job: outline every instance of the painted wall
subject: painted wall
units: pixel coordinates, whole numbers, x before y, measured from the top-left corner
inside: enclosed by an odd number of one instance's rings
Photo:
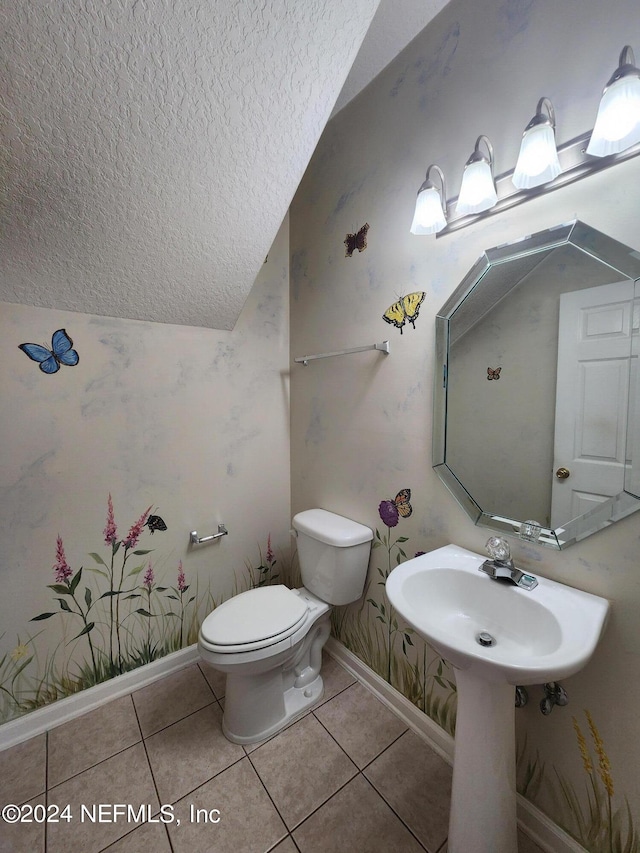
[[[434,316],[483,250],[577,217],[640,251],[637,221],[640,163],[637,159],[440,239],[409,234],[416,192],[430,163],[439,163],[448,179],[450,195],[457,195],[463,167],[479,134],[487,134],[496,148],[496,174],[514,167],[522,131],[543,95],[550,97],[556,109],[560,144],[592,128],[601,90],[616,66],[621,47],[640,29],[640,9],[634,0],[621,0],[605,6],[595,0],[487,0],[483,4],[455,0],[363,93],[328,125],[291,207],[291,344],[293,357],[390,340],[391,354],[370,352],[292,366],[292,511],[318,505],[367,523],[378,533],[363,601],[337,612],[333,631],[348,646],[451,732],[455,721],[454,672],[398,621],[384,596],[384,578],[399,560],[453,542],[482,553],[489,531],[474,527],[431,469],[432,389],[434,378]],[[640,641],[637,626],[640,591],[639,543],[640,515],[635,515],[561,553],[512,541],[515,561],[526,569],[607,597],[614,605],[604,640],[585,671],[565,681],[571,704],[544,717],[538,707],[543,687],[532,688],[530,704],[518,711],[519,789],[592,851],[637,850],[640,821],[640,743],[638,724]],[[399,328],[384,322],[383,315],[400,295],[425,293],[413,322]],[[367,247],[345,258],[344,236],[356,233],[368,222]]]
[[[195,642],[199,619],[235,591],[272,580],[286,564],[290,547],[289,531],[288,218],[283,224],[233,332],[227,332],[109,318],[7,304],[1,307],[0,428],[2,451],[0,474],[0,722]],[[60,334],[56,340],[61,365],[45,351],[34,351],[44,365],[58,370],[47,374],[18,345],[33,342],[52,347],[52,334],[64,328],[73,346]],[[216,532],[218,523],[225,522],[230,534],[215,544],[189,547],[189,532],[195,529],[202,536]]]

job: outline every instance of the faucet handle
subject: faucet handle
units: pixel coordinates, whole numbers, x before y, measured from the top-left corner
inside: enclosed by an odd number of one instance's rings
[[[497,536],[493,536],[488,539],[486,543],[486,549],[491,558],[496,561],[502,563],[507,563],[510,559],[510,547],[508,543],[504,538]]]

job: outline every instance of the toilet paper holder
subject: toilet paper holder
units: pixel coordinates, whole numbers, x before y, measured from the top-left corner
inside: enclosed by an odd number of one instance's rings
[[[218,532],[209,536],[199,537],[197,531],[190,531],[190,543],[194,545],[203,544],[212,541],[217,540],[226,535],[228,535],[228,531],[224,523],[218,523]]]

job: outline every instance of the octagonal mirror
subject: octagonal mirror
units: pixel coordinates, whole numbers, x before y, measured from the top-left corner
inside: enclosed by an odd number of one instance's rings
[[[485,251],[436,316],[436,376],[434,402],[433,467],[474,523],[555,548],[564,548],[640,509],[640,374],[637,368],[640,319],[640,253],[581,222],[575,221]]]

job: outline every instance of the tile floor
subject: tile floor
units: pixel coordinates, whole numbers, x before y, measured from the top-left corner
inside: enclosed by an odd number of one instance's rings
[[[227,742],[221,731],[225,678],[203,663],[195,664],[0,754],[0,802],[41,806],[32,815],[69,805],[70,822],[0,824],[0,853],[267,853],[352,853],[445,853],[452,769],[438,755],[331,657],[324,657],[325,695],[315,708],[278,735],[261,744],[244,747]],[[521,834],[518,853],[541,853],[540,849]],[[134,814],[118,814],[112,804],[134,805]],[[141,805],[154,820],[139,821]]]

